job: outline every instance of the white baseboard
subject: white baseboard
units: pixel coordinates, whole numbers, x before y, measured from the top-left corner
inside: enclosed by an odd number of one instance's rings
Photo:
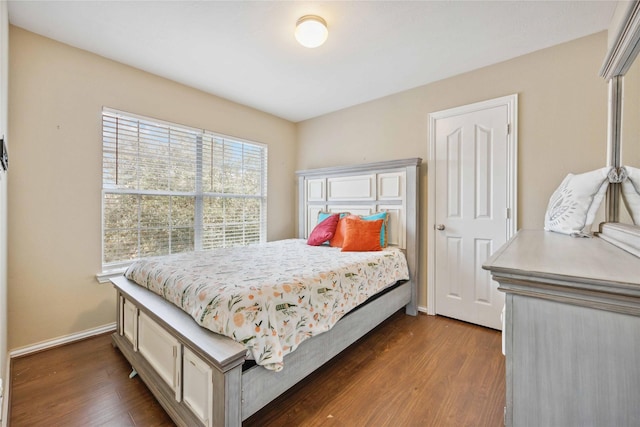
[[[70,343],[94,336],[109,332],[116,330],[116,323],[114,322],[103,326],[64,336],[12,350],[9,353],[9,358],[12,358],[26,355],[51,348]]]
[[[428,307],[418,306],[418,311],[421,312],[428,314],[429,314],[427,308]]]

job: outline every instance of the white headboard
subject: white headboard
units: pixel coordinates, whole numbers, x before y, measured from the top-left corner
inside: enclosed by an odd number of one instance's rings
[[[365,215],[387,210],[389,232],[388,237],[389,245],[399,247],[405,250],[415,293],[412,304],[417,304],[417,291],[419,244],[419,170],[422,160],[418,158],[406,159],[349,166],[333,167],[298,171],[298,238],[307,238],[317,223],[318,212],[348,212],[359,215]]]

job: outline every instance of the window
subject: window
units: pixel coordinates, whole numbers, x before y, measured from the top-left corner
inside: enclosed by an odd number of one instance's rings
[[[133,260],[142,257],[262,242],[266,241],[266,205],[267,149],[264,145],[219,135],[205,130],[199,130],[107,109],[103,109],[103,187],[102,191],[103,271],[125,266]]]

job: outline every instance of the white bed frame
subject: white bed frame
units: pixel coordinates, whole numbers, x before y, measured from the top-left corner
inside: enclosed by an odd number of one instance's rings
[[[306,238],[315,224],[318,211],[348,211],[354,214],[367,214],[385,210],[389,213],[389,243],[405,250],[410,272],[410,280],[399,285],[344,317],[329,331],[305,341],[292,353],[284,357],[284,370],[276,373],[257,365],[243,370],[246,351],[241,344],[201,327],[185,312],[151,292],[121,277],[111,280],[117,291],[117,331],[112,335],[113,343],[119,349],[177,425],[182,426],[241,426],[243,421],[353,343],[401,308],[411,315],[417,314],[419,196],[419,158],[343,167],[325,168],[297,172],[299,189],[299,238]]]

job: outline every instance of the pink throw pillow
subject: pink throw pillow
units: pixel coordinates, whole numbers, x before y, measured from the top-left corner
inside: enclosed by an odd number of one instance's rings
[[[316,225],[316,226],[311,233],[306,244],[314,246],[318,246],[331,239],[334,235],[336,231],[337,226],[339,219],[339,214],[333,214],[328,217]]]

